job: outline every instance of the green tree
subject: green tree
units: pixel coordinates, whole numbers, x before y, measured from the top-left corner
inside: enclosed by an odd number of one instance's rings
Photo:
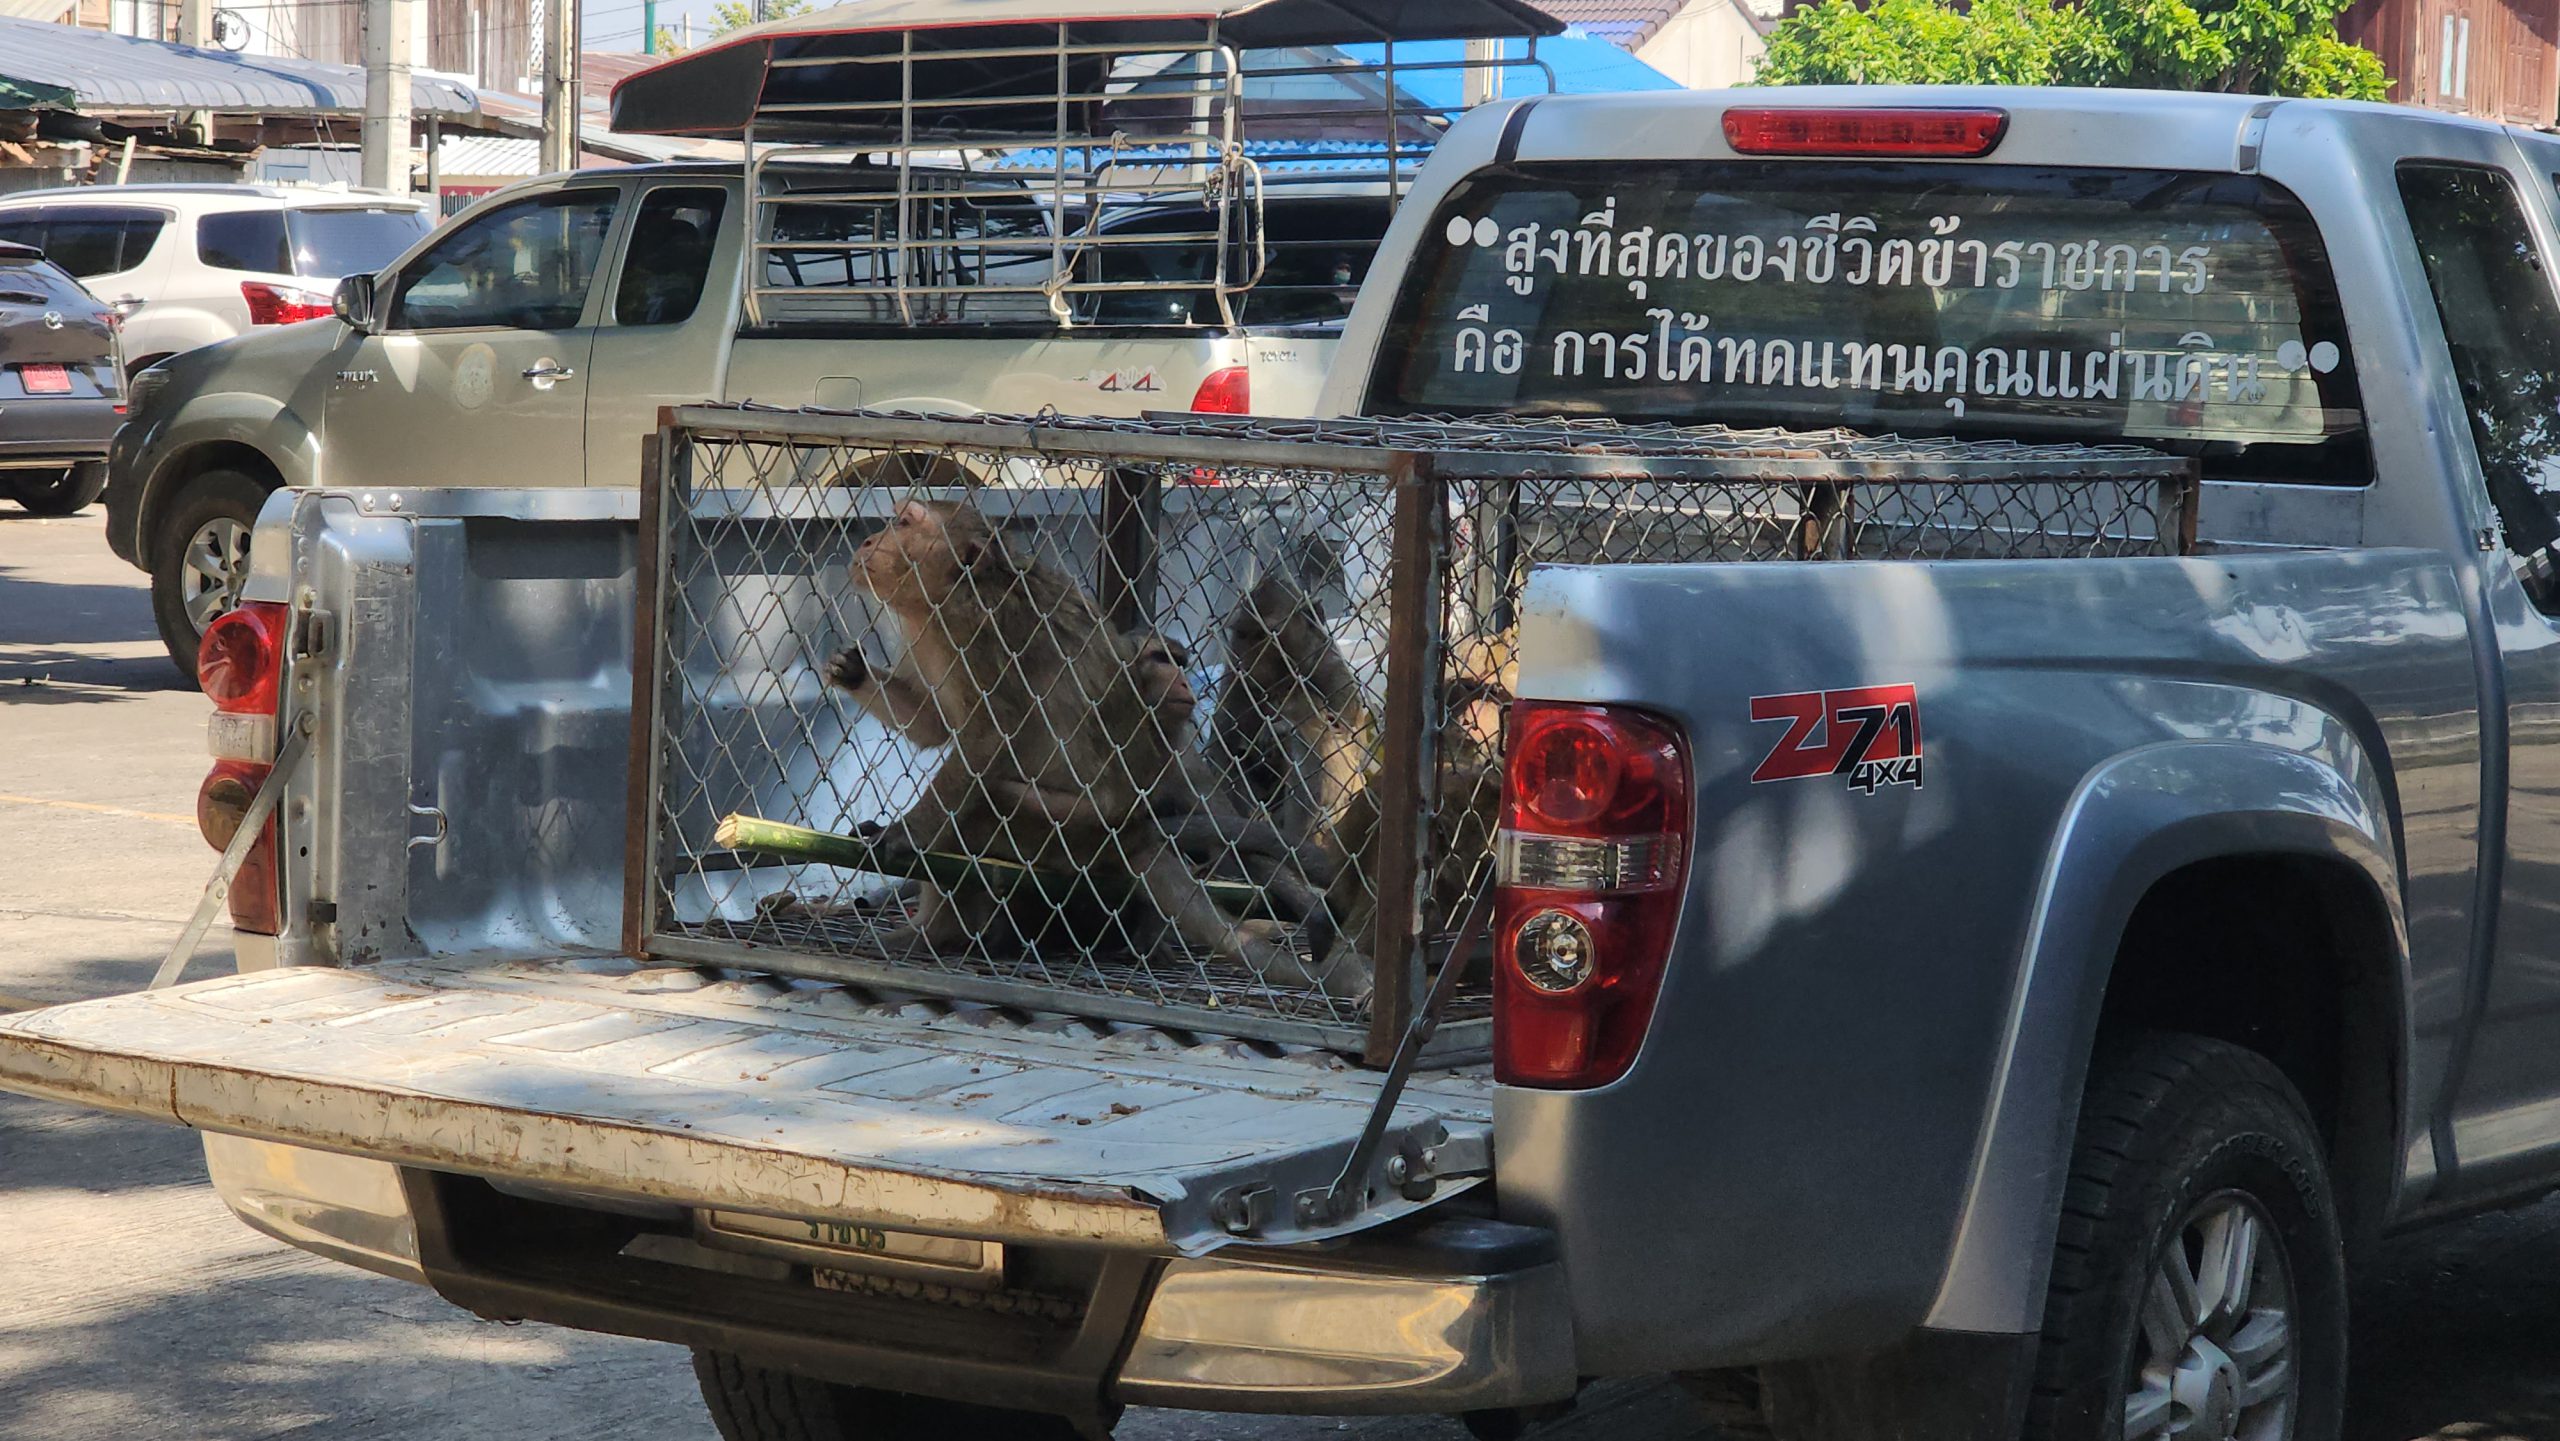
[[[714,7],[710,33],[715,38],[757,22],[749,0],[720,0]],[[809,0],[765,0],[762,19],[769,20],[785,18],[803,13],[812,8]]]
[[[2388,85],[2378,57],[2337,37],[2334,21],[2346,0],[1977,0],[1966,9],[1943,0],[1821,0],[1784,20],[1771,35],[1756,77],[1763,84],[2051,84],[2204,90],[2382,100]]]

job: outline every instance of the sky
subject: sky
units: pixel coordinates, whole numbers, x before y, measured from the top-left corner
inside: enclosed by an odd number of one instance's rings
[[[581,29],[584,46],[588,49],[638,51],[642,49],[642,17],[644,0],[585,0]],[[690,13],[697,44],[708,35],[713,5],[711,0],[660,0],[658,7],[659,25],[671,31],[682,31],[681,17]]]

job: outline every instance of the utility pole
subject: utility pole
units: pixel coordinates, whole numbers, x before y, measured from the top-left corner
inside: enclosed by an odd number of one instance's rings
[[[578,100],[575,71],[577,20],[577,0],[540,0],[544,11],[542,67],[543,132],[540,159],[544,174],[573,170],[577,164]]]
[[[657,0],[643,0],[644,55],[656,55],[657,13]]]
[[[200,50],[212,47],[212,32],[213,0],[180,0],[178,44]],[[212,112],[208,110],[189,111],[181,120],[181,128],[194,130],[202,144],[212,141]]]
[[[1462,96],[1465,108],[1471,109],[1503,96],[1501,63],[1506,59],[1505,41],[1500,38],[1468,40],[1465,44]]]
[[[363,47],[366,65],[365,107],[361,131],[362,184],[402,195],[411,193],[412,123],[412,0],[362,0]]]

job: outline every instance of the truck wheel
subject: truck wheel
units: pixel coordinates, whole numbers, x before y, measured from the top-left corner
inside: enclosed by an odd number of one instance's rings
[[[2194,1036],[2154,1034],[2100,1057],[2085,1101],[2053,1265],[2026,1435],[2029,1441],[2127,1441],[2174,1436],[2190,1441],[2335,1441],[2342,1424],[2346,1353],[2346,1300],[2342,1237],[2316,1132],[2294,1087],[2268,1060],[2238,1047]]]
[[[1777,1435],[1768,1421],[1759,1371],[1748,1367],[1683,1373],[1677,1378],[1717,1441],[1767,1441]]]
[[[103,491],[107,480],[104,462],[86,462],[55,471],[19,471],[0,476],[0,491],[30,514],[51,517],[72,515],[94,502]]]
[[[1063,1417],[943,1401],[876,1389],[824,1382],[753,1364],[725,1351],[695,1350],[694,1368],[705,1403],[724,1441],[939,1441],[945,1437],[982,1441],[1077,1441],[1077,1428]]]
[[[214,468],[187,480],[183,494],[163,517],[147,551],[155,622],[171,659],[191,683],[195,680],[198,645],[203,632],[213,619],[236,606],[247,574],[250,533],[270,491],[253,477],[236,470]]]

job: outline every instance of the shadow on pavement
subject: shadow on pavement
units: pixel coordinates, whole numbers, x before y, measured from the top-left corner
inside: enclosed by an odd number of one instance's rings
[[[70,1441],[298,1437],[398,1441],[494,1437],[710,1439],[682,1353],[673,1348],[478,1321],[421,1289],[303,1257],[232,1222],[206,1186],[193,1132],[0,1097],[0,1192],[6,1192],[13,1234],[0,1241],[9,1305],[0,1311],[0,1437]]]
[[[39,580],[28,566],[0,562],[0,702],[70,703],[117,699],[116,693],[156,693],[189,689],[162,649],[151,610],[145,577],[134,571],[131,585]],[[126,654],[100,655],[95,648],[111,644]],[[58,687],[52,695],[37,695],[50,684]]]
[[[2355,1287],[2347,1441],[2560,1441],[2560,1201],[2548,1201],[2388,1242]]]

